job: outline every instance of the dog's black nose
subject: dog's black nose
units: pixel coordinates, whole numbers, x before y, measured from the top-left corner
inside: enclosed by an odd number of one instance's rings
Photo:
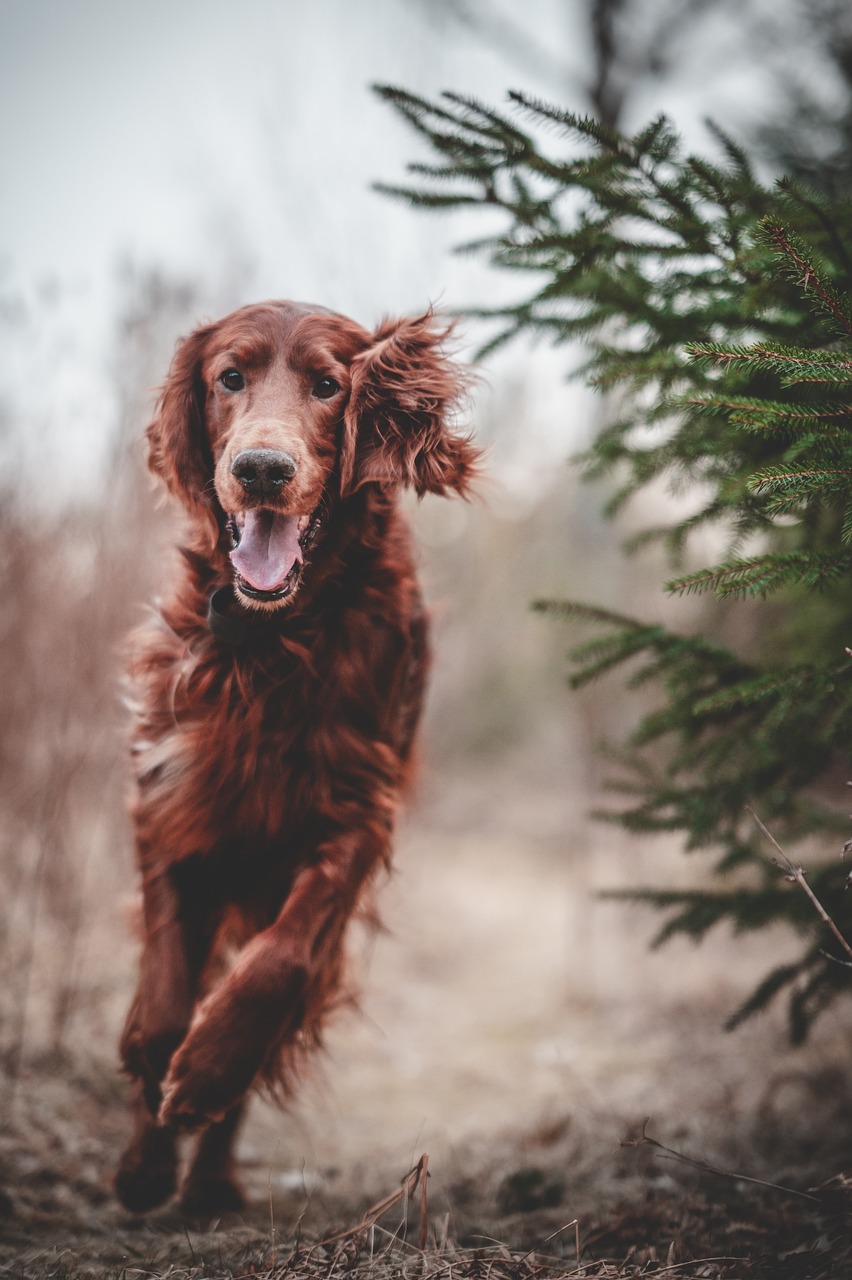
[[[249,494],[262,497],[274,497],[296,475],[297,464],[293,456],[283,451],[261,448],[240,451],[233,460],[230,470]]]

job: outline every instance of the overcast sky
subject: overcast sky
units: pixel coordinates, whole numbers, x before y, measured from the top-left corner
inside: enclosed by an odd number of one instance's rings
[[[234,283],[232,304],[273,296],[321,302],[370,324],[384,314],[419,309],[432,300],[456,306],[517,284],[449,252],[471,230],[457,219],[420,215],[371,191],[373,180],[398,181],[418,151],[418,140],[368,89],[372,81],[392,82],[432,97],[448,86],[499,104],[510,86],[586,109],[580,89],[589,61],[585,0],[467,0],[454,8],[488,14],[489,30],[453,19],[449,0],[0,0],[3,37],[0,43],[0,303],[16,295],[28,301],[27,315],[9,335],[18,391],[25,390],[26,412],[48,429],[64,442],[104,437],[115,412],[115,389],[107,374],[120,261],[159,265],[176,276],[194,278],[214,308],[225,277]],[[747,121],[759,88],[759,69],[729,56],[731,30],[723,24],[693,41],[672,84],[657,91],[651,83],[633,104],[634,124],[667,107],[689,134],[709,108],[706,81],[712,79],[714,115]],[[537,412],[558,424],[570,411],[554,360],[530,381],[542,402]],[[544,368],[540,354],[505,356],[506,366]],[[68,449],[69,469],[81,450]]]
[[[414,137],[370,91],[370,83],[383,80],[433,95],[450,85],[500,101],[511,82],[559,96],[564,62],[513,67],[512,51],[495,48],[444,16],[443,0],[148,0],[0,0],[0,134],[4,179],[0,187],[0,288],[27,301],[27,319],[17,324],[11,338],[17,388],[26,388],[25,413],[40,425],[17,433],[15,454],[51,434],[66,455],[62,473],[72,488],[81,482],[74,443],[85,434],[89,455],[108,434],[117,399],[108,369],[120,261],[158,265],[174,275],[197,280],[202,314],[218,308],[224,277],[236,282],[229,306],[267,296],[319,301],[371,325],[384,314],[421,309],[431,300],[460,303],[471,267],[449,253],[460,227],[415,214],[369,189],[375,179],[398,180],[417,149]],[[543,50],[567,45],[563,0],[528,0],[525,8]]]
[[[332,291],[343,310],[380,295],[384,306],[402,305],[446,285],[418,248],[440,238],[427,224],[369,191],[372,179],[396,179],[415,148],[414,139],[370,93],[369,83],[380,79],[432,94],[452,85],[499,101],[509,83],[532,85],[531,71],[460,27],[441,19],[441,0],[161,0],[139,4],[116,0],[4,0],[0,66],[0,137],[6,177],[0,198],[1,250],[19,278],[93,278],[126,253],[186,271],[202,268],[212,250],[245,248],[260,262],[270,294],[303,296]],[[543,46],[566,45],[566,5],[558,0],[527,0],[524,7]],[[535,88],[553,95],[561,86],[550,82],[545,59],[535,75]]]

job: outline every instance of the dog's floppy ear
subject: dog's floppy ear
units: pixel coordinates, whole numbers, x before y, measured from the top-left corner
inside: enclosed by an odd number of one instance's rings
[[[443,493],[449,488],[465,495],[474,477],[480,452],[469,439],[451,430],[452,415],[468,386],[469,375],[446,355],[445,346],[453,325],[438,323],[431,311],[419,317],[384,322],[373,334],[369,346],[352,360],[350,397],[345,413],[341,466],[341,486],[344,494],[353,492],[366,482],[412,486],[420,496],[426,492]]]
[[[149,468],[188,509],[192,515],[205,523],[214,542],[219,537],[213,489],[213,461],[204,423],[205,388],[201,378],[201,363],[210,326],[198,329],[179,343],[159,398],[154,418],[146,430]]]

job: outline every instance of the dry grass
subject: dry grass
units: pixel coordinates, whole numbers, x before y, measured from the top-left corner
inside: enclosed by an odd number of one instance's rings
[[[284,1115],[256,1102],[241,1147],[250,1204],[246,1214],[217,1223],[186,1221],[169,1208],[142,1222],[120,1211],[108,1185],[128,1124],[110,1042],[24,1056],[0,1150],[7,1214],[0,1228],[0,1262],[12,1276],[151,1276],[361,1276],[532,1277],[624,1275],[815,1277],[843,1274],[846,1197],[840,1185],[809,1200],[674,1163],[645,1145],[625,1146],[651,1114],[648,1134],[715,1167],[808,1190],[845,1165],[852,1132],[852,1090],[847,1065],[852,1018],[838,1019],[806,1053],[785,1048],[782,1023],[767,1018],[725,1038],[718,1029],[736,991],[729,944],[649,957],[625,907],[600,904],[609,926],[559,955],[560,919],[543,905],[569,892],[548,849],[492,847],[467,793],[482,849],[442,840],[428,799],[401,841],[399,877],[389,886],[387,907],[397,933],[375,941],[361,1013],[337,1024],[322,1083],[311,1082],[298,1108]],[[418,1248],[424,1225],[420,1187],[407,1205],[399,1195],[380,1218],[368,1210],[398,1188],[412,1148],[430,1152],[425,1251]],[[585,957],[589,970],[567,991],[563,973]],[[502,813],[505,843],[515,821],[507,804]],[[739,982],[748,984],[757,957],[747,957]],[[727,978],[719,992],[707,980],[715,968]]]
[[[818,1190],[811,1201],[726,1180],[721,1182],[653,1162],[625,1161],[619,1179],[597,1179],[578,1192],[571,1165],[564,1161],[566,1133],[549,1132],[491,1145],[491,1162],[466,1180],[444,1183],[437,1168],[427,1190],[425,1158],[373,1205],[363,1193],[272,1189],[255,1178],[256,1196],[248,1213],[213,1222],[186,1221],[167,1209],[144,1221],[128,1217],[110,1200],[106,1180],[123,1131],[114,1078],[90,1066],[88,1071],[55,1060],[31,1064],[22,1083],[26,1103],[0,1145],[4,1169],[17,1174],[7,1193],[0,1243],[0,1274],[18,1277],[136,1277],[198,1280],[202,1277],[326,1277],[334,1275],[496,1280],[602,1276],[765,1277],[770,1280],[847,1275],[852,1255],[849,1240],[849,1188],[838,1185]],[[571,1137],[576,1164],[590,1172],[588,1146],[597,1140],[592,1130]],[[537,1163],[515,1167],[525,1145],[528,1159],[537,1141]]]

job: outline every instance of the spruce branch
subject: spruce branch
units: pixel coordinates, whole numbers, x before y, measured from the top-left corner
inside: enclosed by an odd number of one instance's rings
[[[723,605],[705,614],[703,638],[590,605],[556,600],[537,605],[551,615],[592,627],[592,637],[569,652],[573,687],[617,672],[623,688],[647,691],[639,722],[612,753],[622,805],[603,816],[632,832],[680,832],[687,850],[707,850],[720,879],[747,868],[757,875],[757,889],[737,882],[718,894],[643,897],[668,915],[663,931],[699,938],[717,918],[750,930],[781,916],[799,934],[812,925],[808,898],[770,885],[771,868],[743,834],[745,805],[755,802],[787,843],[842,828],[837,812],[813,799],[813,786],[847,756],[852,684],[837,657],[852,630],[852,355],[852,205],[758,179],[747,149],[715,129],[716,154],[687,155],[667,120],[654,120],[631,135],[517,92],[503,110],[454,94],[434,102],[390,90],[386,98],[430,149],[395,193],[418,207],[486,209],[499,226],[463,247],[519,280],[516,302],[466,312],[489,325],[484,351],[524,337],[547,341],[570,356],[573,375],[614,394],[618,409],[579,461],[584,477],[609,482],[608,516],[651,485],[664,484],[689,501],[631,537],[630,551],[659,541],[672,560],[670,592],[717,594]],[[737,1022],[786,990],[794,1036],[801,1039],[811,1020],[848,986],[845,971],[808,946],[796,960],[772,972],[733,1017]],[[736,596],[757,608],[746,655],[714,642],[716,624]],[[683,572],[683,557],[695,532],[714,526],[728,544],[718,563]],[[829,866],[813,870],[809,884],[830,917],[845,920],[842,876]],[[775,592],[771,626],[760,626],[762,599]]]
[[[825,587],[828,583],[852,571],[852,553],[827,553],[791,552],[787,553],[769,553],[745,559],[734,560],[669,581],[666,585],[668,593],[686,595],[711,589],[721,598],[766,595],[780,587],[798,582],[812,589]]]
[[[821,355],[818,351],[782,346],[770,346],[765,343],[758,343],[748,347],[725,343],[693,343],[685,345],[687,354],[707,365],[728,367],[751,366],[762,372],[775,373],[782,377],[788,386],[803,382],[852,383],[852,360],[838,355]]]
[[[852,259],[849,255],[843,237],[840,233],[836,220],[827,201],[817,193],[803,189],[798,183],[786,176],[778,179],[777,186],[789,199],[793,206],[805,210],[816,218],[819,227],[826,236],[831,247],[835,258],[842,266],[847,275],[852,274]]]
[[[795,281],[804,292],[812,291],[824,309],[848,336],[852,336],[852,318],[838,296],[825,279],[823,269],[817,267],[799,240],[783,225],[774,220],[770,215],[761,220],[761,228],[780,254],[788,260],[791,265]]]

